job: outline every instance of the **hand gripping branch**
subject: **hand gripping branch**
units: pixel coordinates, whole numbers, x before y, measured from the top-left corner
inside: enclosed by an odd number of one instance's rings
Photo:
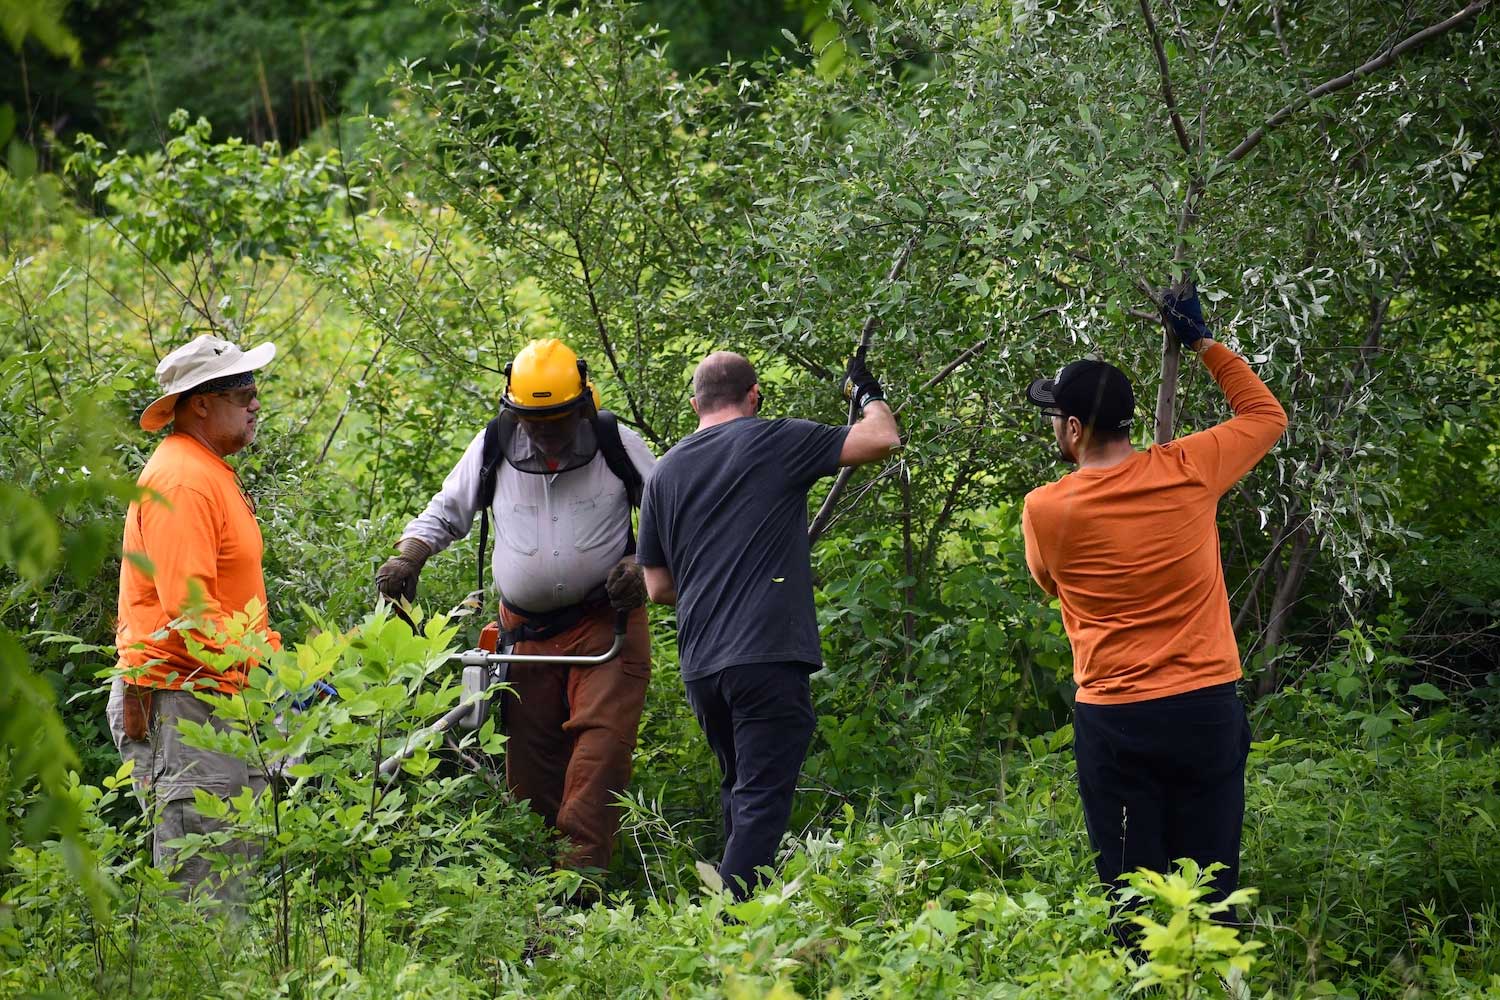
[[[832,517],[836,505],[854,471],[853,467],[844,467],[838,474],[824,501],[809,527],[809,544],[815,543]],[[898,277],[904,268],[920,236],[920,232],[911,237],[902,247],[885,277],[884,283],[888,285]],[[878,321],[878,314],[872,310],[862,328],[855,354],[864,358],[871,344],[875,327]],[[858,416],[857,405],[851,397],[847,422],[852,425]]]

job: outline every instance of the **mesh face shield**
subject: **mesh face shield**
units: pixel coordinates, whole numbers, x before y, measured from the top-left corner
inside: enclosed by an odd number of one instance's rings
[[[520,473],[550,475],[579,468],[589,464],[598,452],[598,442],[592,420],[586,418],[582,412],[577,410],[549,420],[531,420],[517,414],[515,433],[506,452],[507,462]]]

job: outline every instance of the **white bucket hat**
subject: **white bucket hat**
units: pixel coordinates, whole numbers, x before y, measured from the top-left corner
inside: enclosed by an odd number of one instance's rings
[[[267,342],[247,352],[226,340],[205,334],[171,352],[160,361],[154,372],[163,394],[146,407],[139,420],[140,426],[147,431],[157,431],[172,421],[176,402],[181,394],[210,380],[253,371],[265,366],[274,358],[276,350],[274,344]]]

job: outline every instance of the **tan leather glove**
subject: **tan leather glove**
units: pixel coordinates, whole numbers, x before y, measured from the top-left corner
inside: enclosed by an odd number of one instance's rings
[[[611,606],[616,610],[630,610],[644,606],[647,596],[643,569],[633,557],[625,557],[610,570],[605,582],[605,587]]]
[[[416,538],[404,538],[397,543],[396,549],[399,554],[386,561],[376,572],[375,582],[378,592],[394,603],[403,598],[408,602],[415,602],[419,575],[428,558],[432,555],[432,550],[428,544]]]

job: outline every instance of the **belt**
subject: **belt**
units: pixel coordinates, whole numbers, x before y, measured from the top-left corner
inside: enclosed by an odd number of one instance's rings
[[[588,591],[582,602],[544,612],[535,612],[520,607],[502,597],[501,604],[508,613],[523,620],[511,629],[501,629],[499,639],[502,647],[526,641],[545,641],[570,630],[591,613],[610,606],[607,593],[602,583]]]

